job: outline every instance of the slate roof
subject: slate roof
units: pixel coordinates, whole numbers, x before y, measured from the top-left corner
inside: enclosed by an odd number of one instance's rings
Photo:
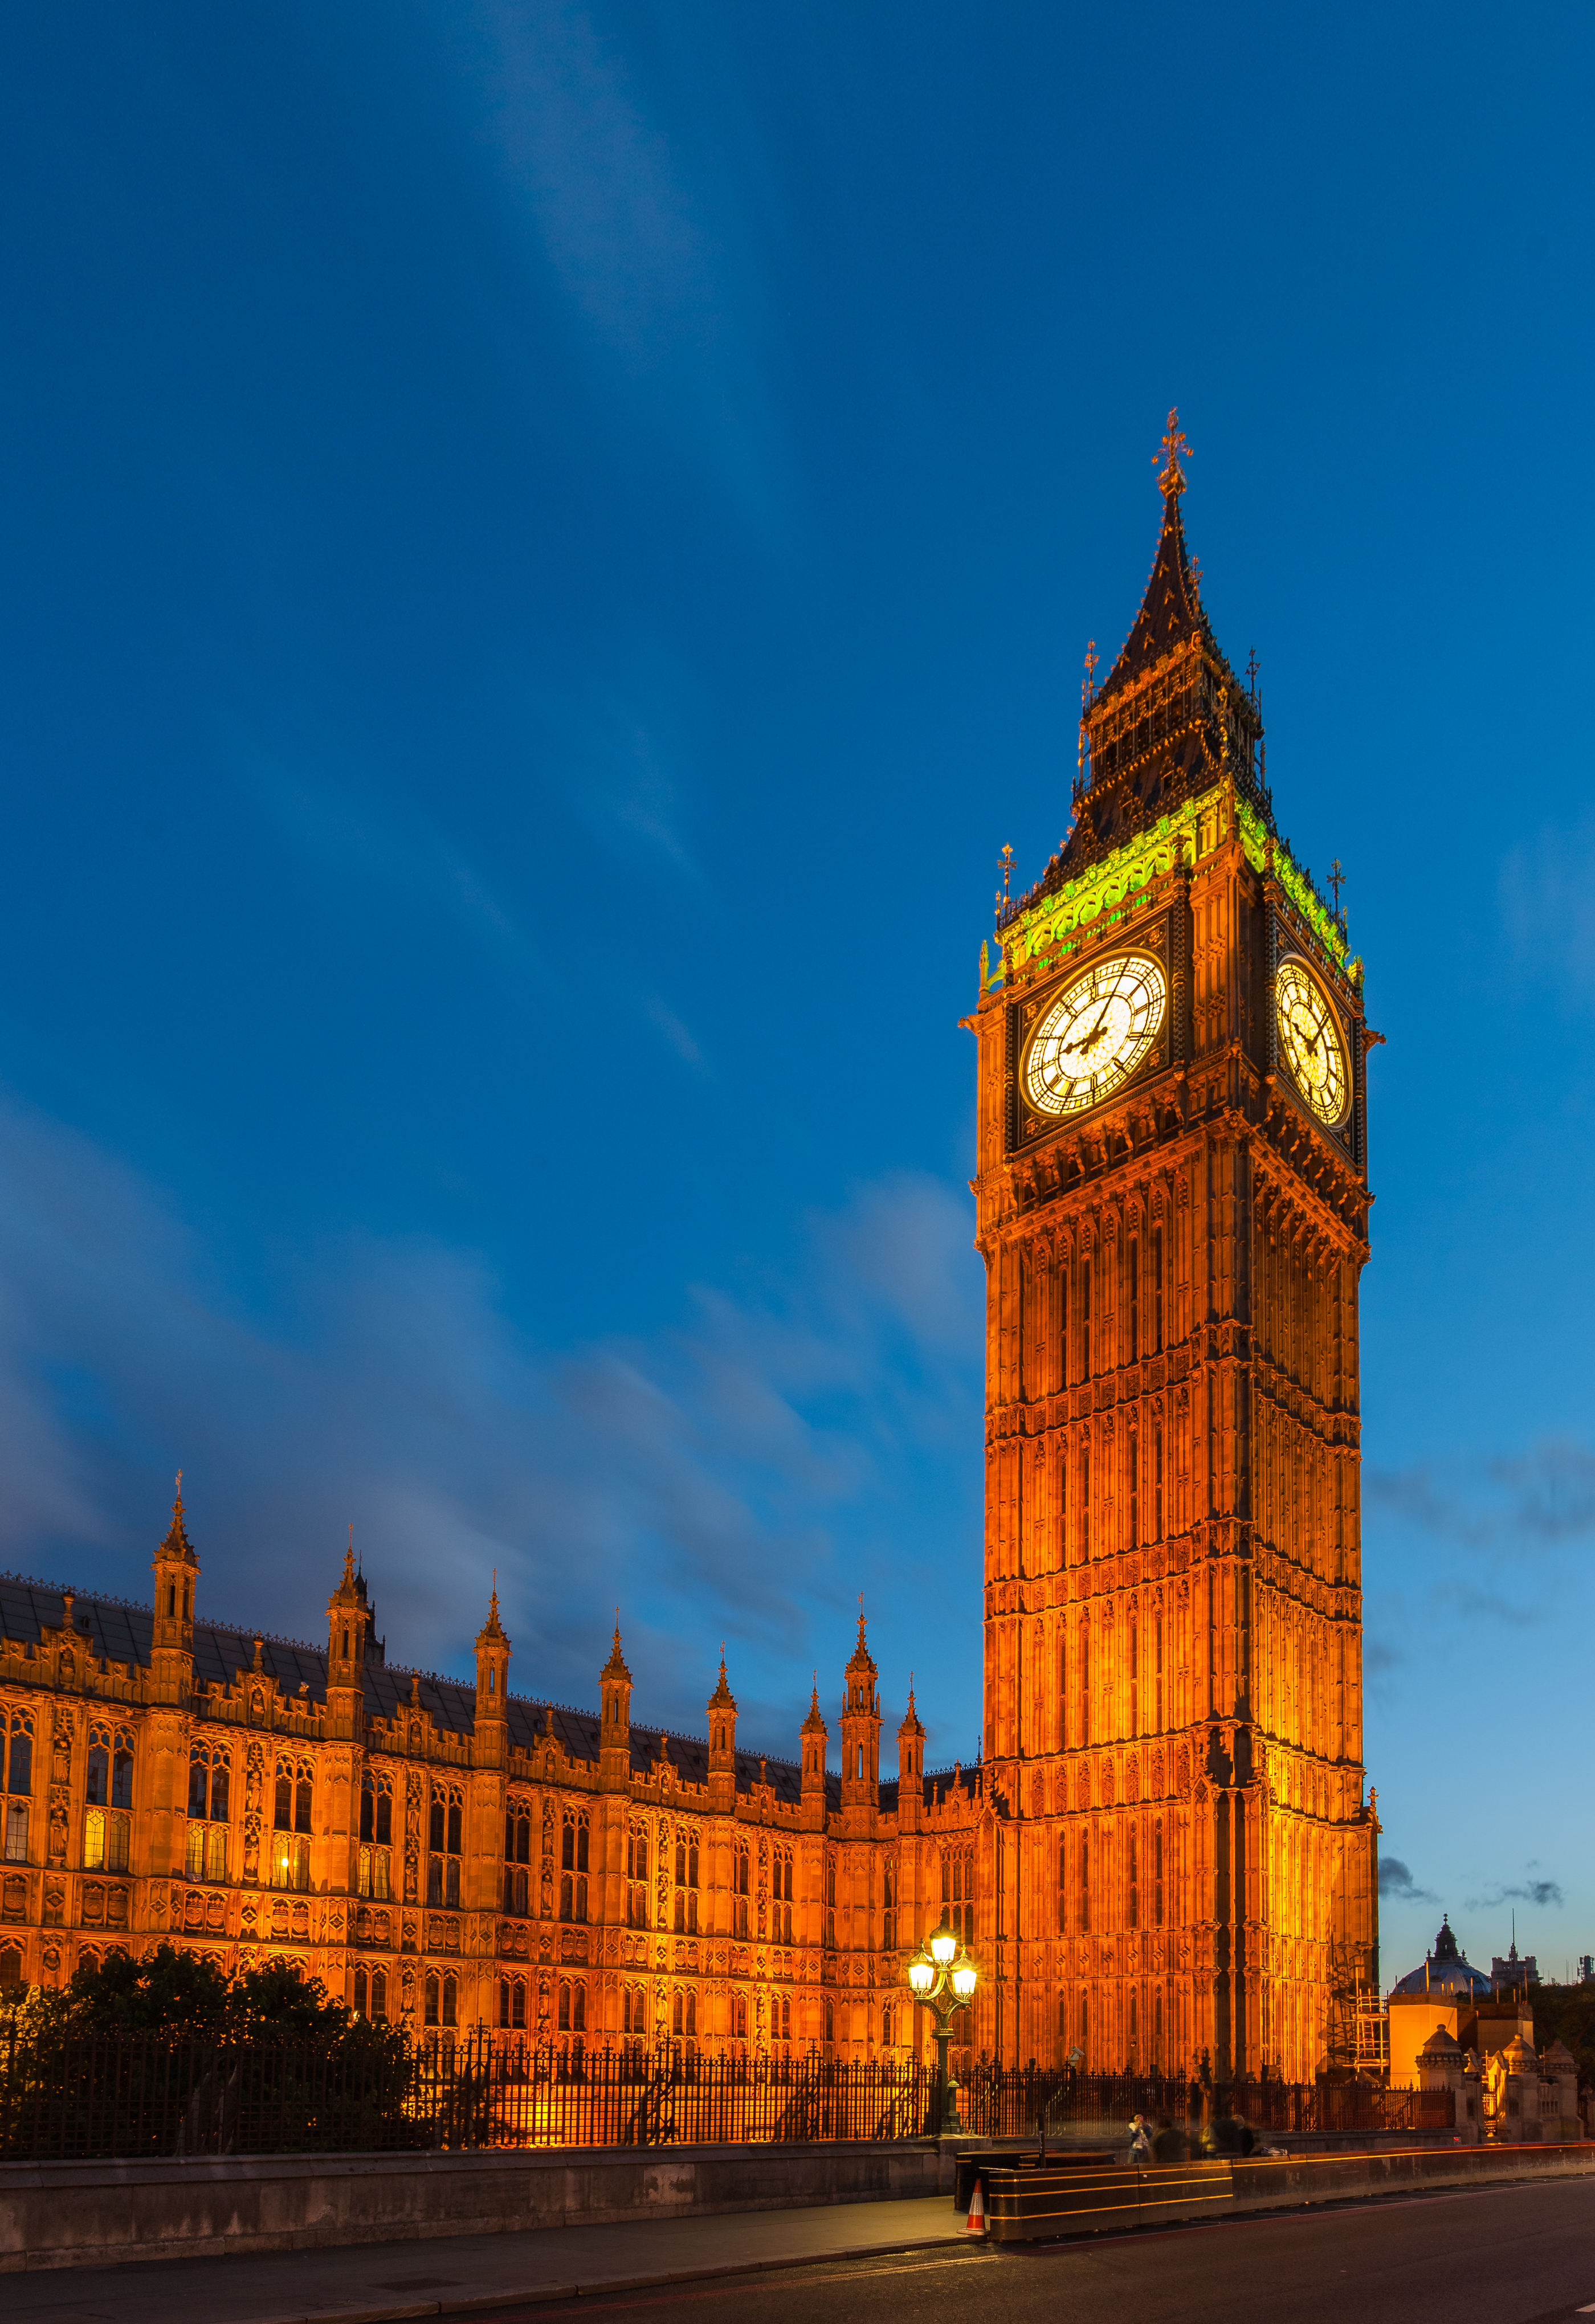
[[[1165,495],[1165,515],[1157,549],[1140,610],[1115,664],[1093,699],[1093,709],[1108,702],[1179,645],[1198,634],[1216,659],[1222,659],[1200,598],[1184,538],[1177,493]]]
[[[420,1709],[445,1732],[469,1736],[475,1727],[475,1685],[385,1663],[379,1649],[364,1665],[365,1716],[394,1722],[410,1708],[412,1679],[418,1681]],[[89,1593],[73,1593],[72,1627],[97,1659],[148,1667],[152,1642],[153,1609]],[[597,1764],[602,1724],[597,1714],[511,1694],[505,1696],[511,1748],[529,1753],[551,1733],[573,1761]],[[0,1635],[38,1646],[45,1629],[62,1628],[66,1595],[61,1587],[18,1575],[0,1575]],[[230,1687],[254,1668],[255,1632],[197,1620],[193,1626],[195,1677],[201,1691],[214,1683]],[[262,1671],[287,1696],[324,1703],[327,1691],[327,1654],[309,1644],[262,1634]],[[696,1786],[707,1784],[708,1738],[683,1737],[668,1730],[633,1724],[631,1729],[632,1768],[638,1775],[658,1766],[663,1742],[678,1781]],[[751,1795],[761,1771],[776,1801],[796,1806],[801,1796],[800,1763],[742,1749],[735,1754],[735,1789]],[[840,1807],[840,1775],[826,1775],[827,1806]]]
[[[978,1766],[960,1766],[956,1768],[927,1771],[923,1777],[925,1806],[929,1807],[946,1803],[954,1792],[962,1792],[972,1803],[979,1793],[981,1771]]]

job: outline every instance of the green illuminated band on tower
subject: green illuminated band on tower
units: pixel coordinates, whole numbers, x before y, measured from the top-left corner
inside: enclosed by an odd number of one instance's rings
[[[996,973],[991,973],[989,943],[982,943],[981,989],[982,995],[1029,966],[1037,972],[1074,949],[1074,935],[1173,870],[1179,861],[1193,868],[1199,858],[1201,824],[1221,795],[1232,796],[1241,843],[1249,862],[1259,872],[1271,872],[1331,967],[1360,985],[1362,974],[1361,959],[1349,958],[1346,936],[1283,842],[1271,835],[1251,805],[1222,781],[1131,838],[1101,862],[1023,911],[1000,936],[1001,960]]]

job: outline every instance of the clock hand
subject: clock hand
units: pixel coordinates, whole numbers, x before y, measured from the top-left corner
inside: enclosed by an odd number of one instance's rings
[[[1100,1035],[1108,1015],[1108,1008],[1105,1003],[1102,1011],[1091,1033],[1080,1041],[1065,1047],[1064,1054],[1073,1054],[1079,1050],[1092,1047]]]

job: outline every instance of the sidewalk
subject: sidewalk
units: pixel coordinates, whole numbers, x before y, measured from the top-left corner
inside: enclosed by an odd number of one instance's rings
[[[949,2197],[942,2197],[595,2227],[411,2241],[220,2258],[146,2263],[104,2270],[55,2270],[0,2275],[0,2305],[8,2324],[166,2324],[177,2313],[215,2324],[362,2324],[535,2301],[968,2240]]]

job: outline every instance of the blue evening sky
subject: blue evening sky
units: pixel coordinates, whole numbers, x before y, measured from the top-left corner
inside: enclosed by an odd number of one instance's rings
[[[1387,1831],[1386,1973],[1415,1961],[1445,1907],[1475,1959],[1517,1937],[1550,1968],[1595,1945],[1584,1720],[1595,1484],[1588,1339],[1595,938],[1590,690],[1590,19],[1571,7],[1342,9],[520,0],[108,6],[23,0],[1,22],[0,733],[0,1556],[15,1568],[141,1598],[180,1462],[211,1612],[315,1637],[352,1518],[393,1657],[463,1670],[496,1566],[521,1691],[589,1702],[618,1600],[641,1716],[696,1727],[723,1637],[749,1740],[790,1753],[814,1668],[833,1709],[862,1589],[893,1731],[912,1668],[937,1757],[972,1755],[979,1729],[982,1280],[970,1244],[973,1046],[963,1031],[1002,844],[1033,879],[1066,824],[1083,650],[1117,648],[1137,610],[1160,513],[1150,460],[1171,401],[1195,447],[1185,512],[1219,635],[1237,666],[1257,647],[1280,825],[1321,879],[1338,854],[1373,1016],[1374,1250],[1364,1308],[1370,1768]]]

